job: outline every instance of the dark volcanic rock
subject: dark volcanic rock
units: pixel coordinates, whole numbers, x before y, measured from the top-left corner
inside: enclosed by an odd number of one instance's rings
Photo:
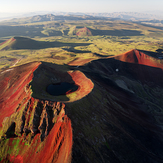
[[[163,99],[163,65],[161,60],[152,57],[138,51],[133,51],[114,58],[102,59],[91,62],[84,66],[77,68],[93,81],[94,85],[93,91],[85,98],[79,101],[72,103],[66,105],[66,112],[72,121],[73,132],[74,136],[73,138],[74,142],[73,149],[73,163],[78,163],[82,162],[91,163],[123,163],[147,163],[145,162],[159,163],[163,161],[163,141],[162,137],[163,133],[162,127],[163,123],[162,118],[163,107],[162,109]]]

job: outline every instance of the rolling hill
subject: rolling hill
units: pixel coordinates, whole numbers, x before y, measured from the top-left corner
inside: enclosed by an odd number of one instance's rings
[[[74,26],[76,27],[73,27],[69,30],[68,35],[72,35],[83,36],[92,36],[92,34],[90,30],[86,27]]]
[[[0,44],[0,51],[8,50],[12,50],[27,49],[42,49],[56,47],[70,46],[74,47],[79,46],[85,46],[90,44],[88,43],[64,43],[56,41],[52,42],[46,41],[37,41],[33,39],[25,37],[14,37]]]

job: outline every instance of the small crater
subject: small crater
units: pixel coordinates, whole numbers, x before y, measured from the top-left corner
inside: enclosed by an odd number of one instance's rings
[[[47,86],[46,90],[49,94],[54,96],[65,95],[73,92],[77,90],[78,88],[78,86],[74,84],[66,82],[60,82],[62,83],[51,84]]]

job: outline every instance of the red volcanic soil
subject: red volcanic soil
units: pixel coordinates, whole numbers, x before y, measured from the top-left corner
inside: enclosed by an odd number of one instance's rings
[[[92,36],[92,34],[90,30],[88,28],[84,27],[85,28],[81,28],[77,30],[76,35],[79,36]]]
[[[1,162],[10,161],[14,163],[22,162],[25,163],[30,163],[28,162],[35,163],[41,163],[39,162],[46,163],[50,163],[54,162],[59,163],[69,163],[71,162],[72,142],[72,133],[71,122],[69,118],[64,114],[64,106],[63,106],[60,113],[59,114],[54,126],[51,130],[46,138],[42,142],[40,139],[40,133],[37,133],[32,140],[30,144],[26,144],[26,139],[28,139],[28,137],[25,139],[22,138],[24,137],[10,138],[7,144],[5,144],[7,149],[8,148],[9,148],[12,155],[7,155],[6,158],[5,156]],[[19,154],[13,155],[15,153],[11,151],[14,150],[15,146],[16,144],[16,147],[19,152]],[[18,142],[17,144],[14,142]]]
[[[35,99],[31,96],[32,92],[29,85],[33,77],[33,73],[38,67],[42,63],[38,62],[33,62],[6,70],[0,73],[0,121],[1,139],[1,146],[2,144],[0,155],[1,156],[0,161],[5,162],[9,161],[15,163],[21,162],[26,163],[30,162],[37,163],[49,163],[53,162],[60,163],[67,163],[71,162],[72,136],[71,120],[65,115],[64,109],[65,105],[59,102],[54,102]]]
[[[161,62],[160,64],[160,59],[157,59],[145,54],[144,53],[137,50],[132,50],[130,51],[125,53],[117,56],[115,57],[114,58],[121,61],[130,63],[134,63],[144,65],[153,67],[157,67],[163,69],[163,65]]]
[[[26,87],[32,79],[33,77],[33,73],[37,68],[40,64],[40,62],[32,62],[34,63],[27,64],[20,67],[13,68],[5,70],[6,71],[1,72],[0,77],[0,119],[0,126],[2,126],[2,122],[5,117],[8,117],[15,112],[18,107],[20,103],[26,96],[29,98],[28,96],[29,96],[31,92],[27,92],[26,89]]]
[[[95,59],[93,58],[89,58],[87,59],[83,58],[79,57],[81,58],[77,58],[72,61],[68,63],[68,65],[73,66],[81,66]]]
[[[162,73],[163,67],[163,61],[155,57],[155,58],[140,51],[136,50],[132,50],[130,51],[125,53],[121,55],[114,57],[115,60],[122,61],[117,67],[118,68],[120,72],[125,71],[130,71],[132,77],[133,77],[136,79],[138,79],[144,83],[146,83],[146,84],[150,82],[157,84],[161,86],[163,85],[162,81],[163,79]]]
[[[6,43],[8,40],[5,41],[1,43],[0,42],[0,46]]]
[[[75,91],[75,96],[71,99],[70,97],[70,101],[75,101],[80,99],[84,97],[89,94],[92,90],[94,86],[93,82],[82,73],[83,72],[77,71],[70,71],[68,72],[69,74],[72,78],[72,79],[75,83],[75,84],[79,86],[78,90]],[[70,96],[71,98],[71,93]]]
[[[54,162],[59,163],[70,163],[71,161],[72,140],[72,133],[71,122],[69,118],[63,113],[61,113],[57,119],[55,125],[52,129],[49,134],[43,142],[40,141],[40,134],[35,135],[35,136],[30,145],[25,145],[25,141],[20,140],[18,145],[18,149],[20,149],[19,154],[20,155],[14,156],[8,156],[8,160],[14,163],[20,162],[27,163],[31,162],[32,163],[50,163]],[[10,138],[10,148],[13,148],[14,144],[14,139]],[[19,139],[21,138],[16,138]]]
[[[45,140],[45,144],[44,148],[41,151],[39,155],[35,154],[35,159],[32,158],[34,157],[31,157],[31,160],[33,163],[38,162],[45,162],[52,163],[50,162],[62,163],[60,162],[66,163],[71,162],[71,157],[72,139],[72,133],[71,122],[69,118],[63,114],[62,115],[62,116],[58,118],[56,123],[55,125],[48,136],[48,139]],[[28,157],[26,157],[26,162],[28,162]],[[62,122],[62,119],[64,119],[64,122]],[[41,156],[45,155],[44,156],[44,157]],[[55,157],[53,156],[56,155]]]

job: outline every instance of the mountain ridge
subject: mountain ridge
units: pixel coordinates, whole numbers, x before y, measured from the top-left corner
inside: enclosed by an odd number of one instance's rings
[[[33,15],[30,14],[28,18],[28,15],[27,15],[21,18],[13,18],[9,20],[5,20],[0,22],[0,26],[1,25],[9,24],[7,25],[14,24],[21,24],[38,22],[51,21],[56,21],[75,20],[105,20],[112,19],[117,20],[136,21],[146,21],[157,20],[158,22],[162,22],[163,18],[163,14],[157,15],[148,13],[130,12],[122,12],[104,13],[79,13],[65,12],[67,13],[61,12],[50,12],[52,13],[44,14],[37,14],[37,13]]]

